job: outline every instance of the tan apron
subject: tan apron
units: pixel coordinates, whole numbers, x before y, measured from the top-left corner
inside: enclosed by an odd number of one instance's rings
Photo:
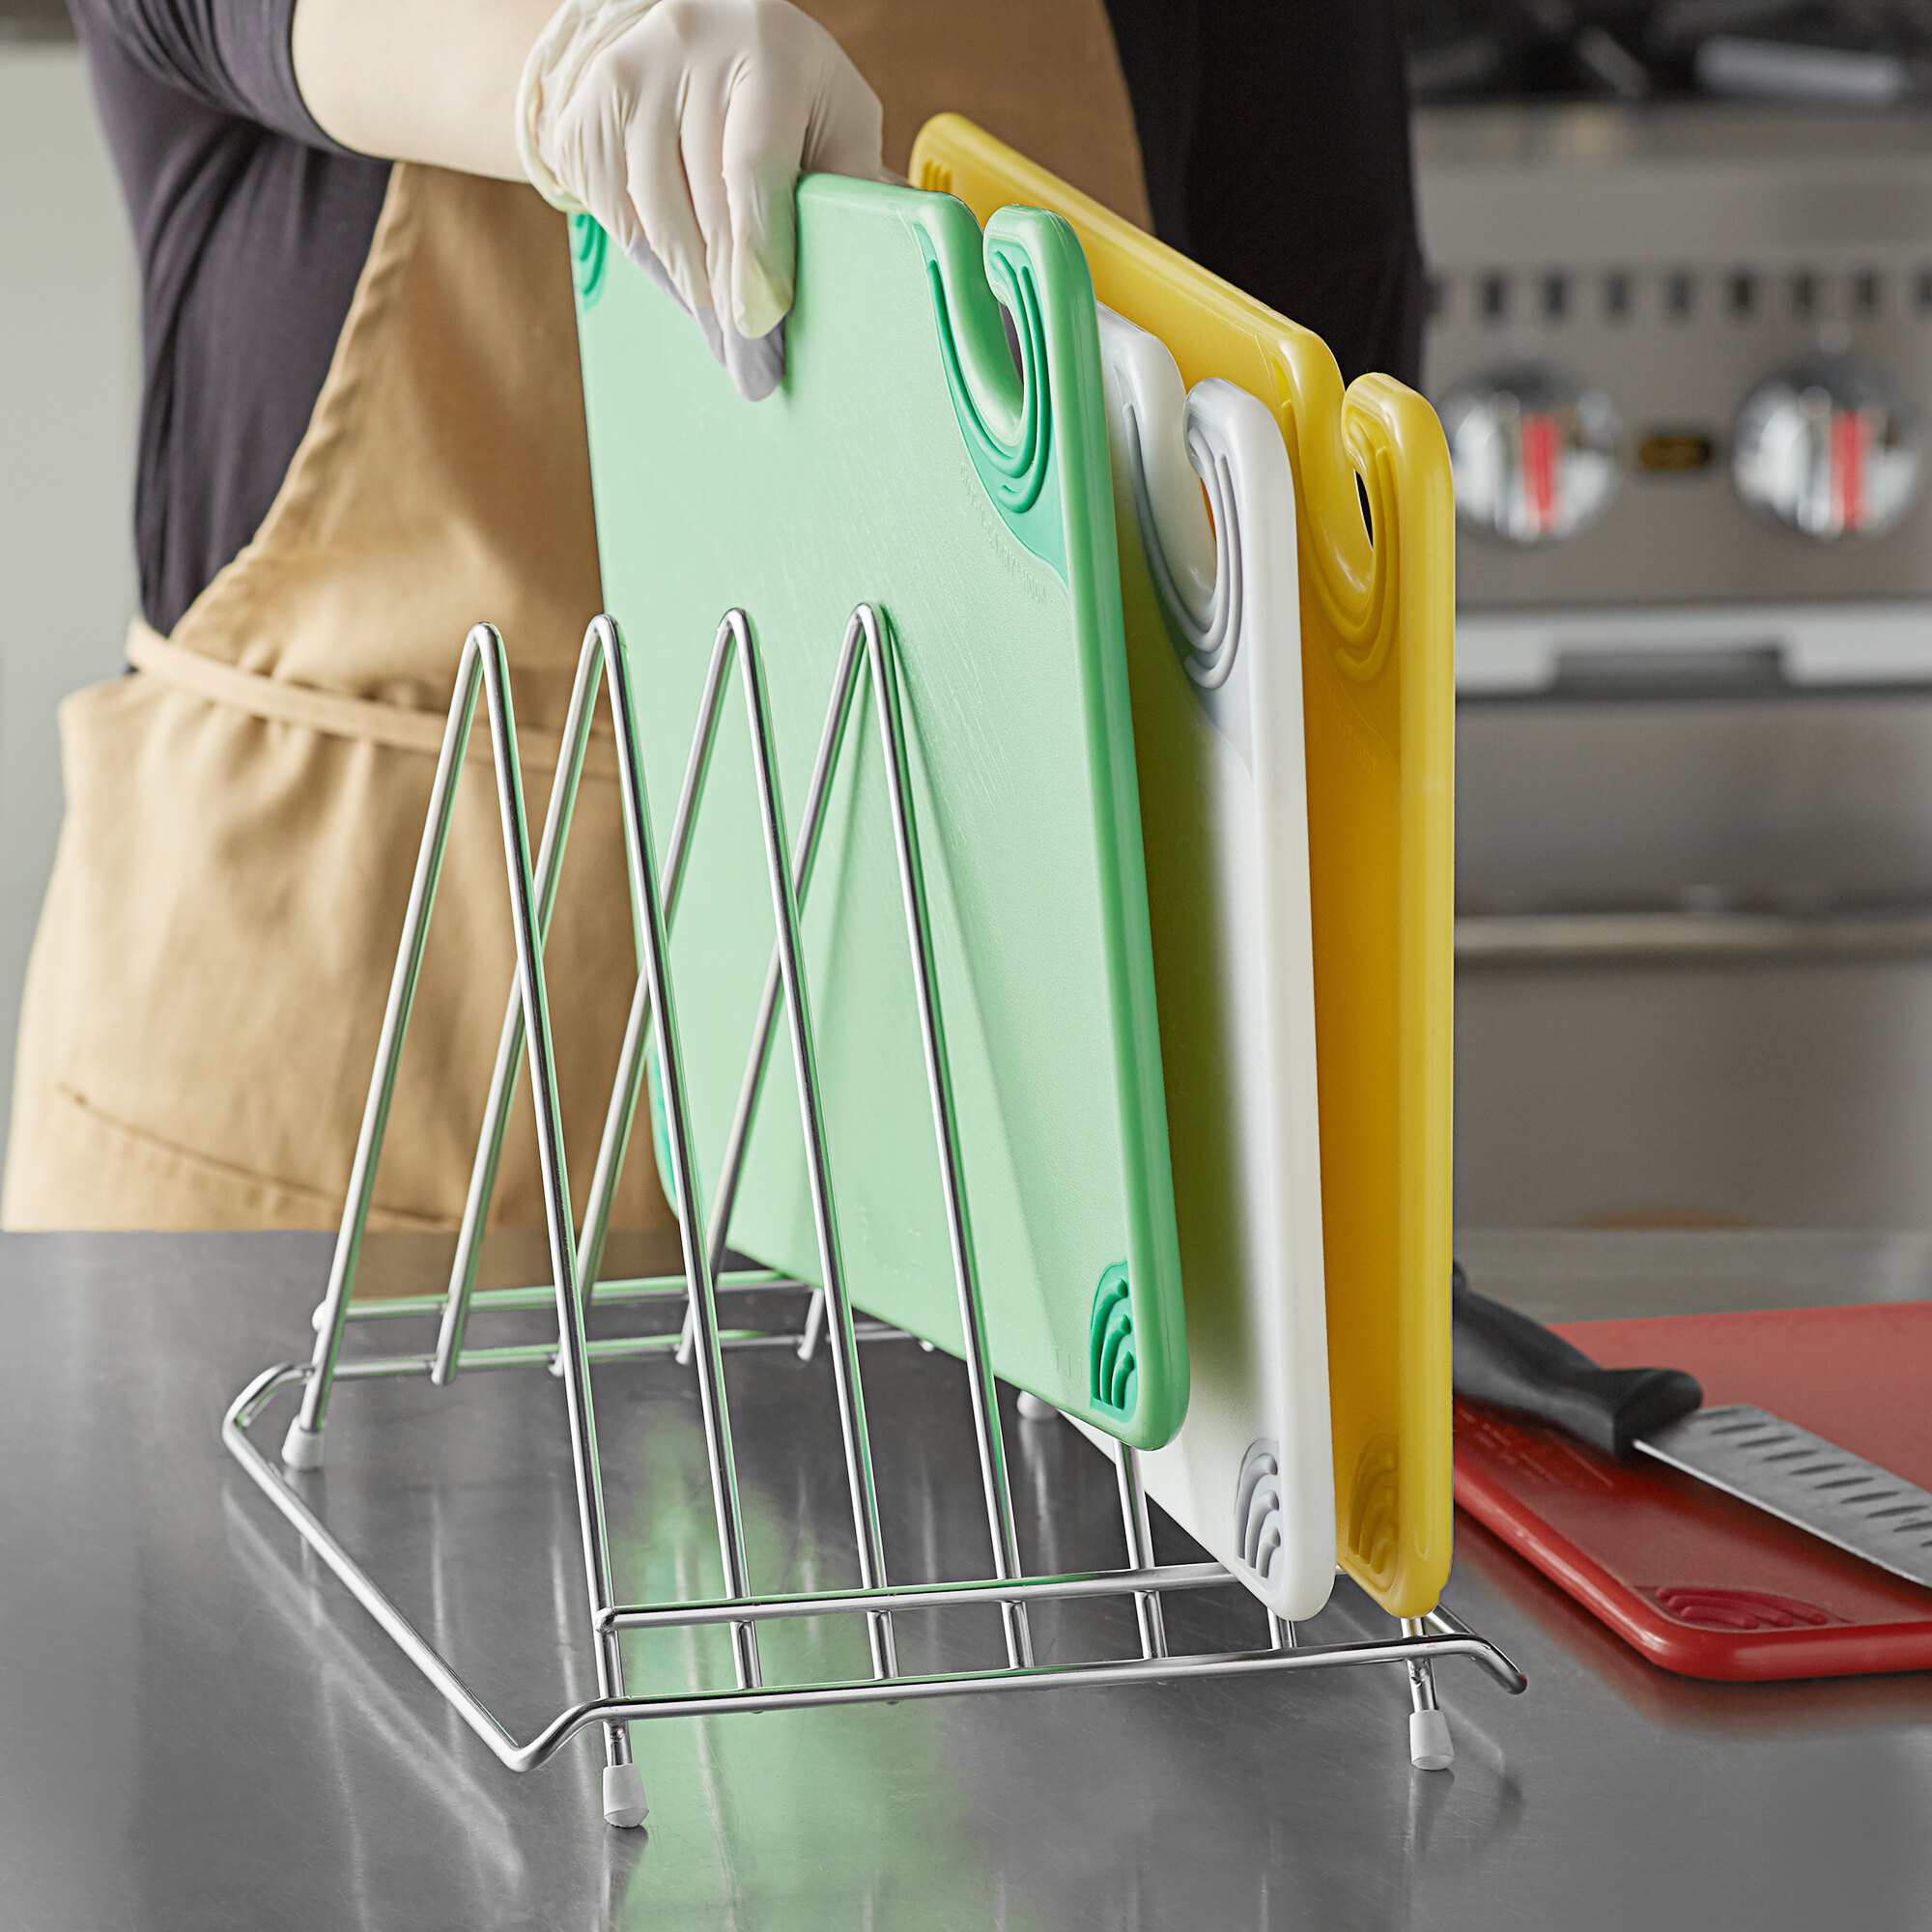
[[[963,114],[1060,177],[1146,229],[1151,226],[1133,116],[1103,0],[798,0],[838,42],[882,99],[885,162],[903,176],[918,130],[931,116],[948,110]]]
[[[68,813],[26,980],[1,1221],[9,1228],[327,1227],[339,1216],[458,655],[472,621],[496,622],[509,646],[529,810],[540,820],[582,636],[600,595],[563,223],[530,188],[398,163],[314,416],[261,529],[163,639],[137,622],[128,640],[134,674],[78,693],[60,709]],[[1100,0],[960,8],[885,0],[813,0],[887,103],[888,155],[898,166],[927,113],[954,106],[1142,220],[1139,149]],[[513,966],[501,842],[485,729],[479,727],[463,785],[371,1215],[372,1227],[450,1227],[460,1216]],[[592,750],[547,953],[566,1142],[581,1213],[636,973],[609,723]],[[515,1227],[543,1220],[527,1092],[506,1147],[492,1220]],[[617,1227],[664,1227],[669,1218],[639,1132],[613,1217]]]

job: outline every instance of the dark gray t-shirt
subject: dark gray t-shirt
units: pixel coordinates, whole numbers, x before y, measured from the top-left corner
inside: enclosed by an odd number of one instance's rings
[[[299,99],[288,43],[295,0],[70,0],[131,222],[142,286],[143,394],[136,474],[135,537],[144,615],[164,634],[260,526],[309,419],[370,243],[389,164],[346,153],[323,135]]]
[[[309,116],[296,86],[289,39],[296,0],[70,0],[131,219],[142,284],[144,384],[134,509],[143,613],[163,634],[259,527],[307,425],[372,238],[390,168],[332,144]],[[1402,57],[1392,0],[1107,0],[1140,132],[1156,228],[1163,238],[1329,341],[1348,378],[1369,367],[1418,380],[1424,282],[1415,235]]]

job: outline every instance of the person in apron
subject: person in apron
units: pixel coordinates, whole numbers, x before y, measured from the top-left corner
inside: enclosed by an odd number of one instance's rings
[[[696,319],[749,397],[779,381],[792,268],[791,187],[801,168],[898,168],[927,115],[957,108],[1144,225],[1153,182],[1170,240],[1227,216],[1200,188],[1225,162],[1188,146],[1214,25],[1138,0],[568,0],[556,11],[523,0],[72,0],[142,253],[147,367],[137,515],[144,612],[128,633],[129,674],[74,696],[60,711],[67,814],[26,980],[0,1221],[10,1228],[331,1227],[338,1218],[458,657],[469,624],[488,618],[507,639],[528,797],[544,798],[598,576],[563,208],[586,207]],[[369,1224],[447,1229],[460,1218],[513,960],[488,744],[479,735],[467,767]],[[637,972],[609,721],[592,748],[548,949],[563,1121],[580,1212]],[[1359,233],[1308,258],[1359,310],[1358,341],[1381,367],[1412,356],[1421,310],[1398,54],[1386,0],[1375,0],[1381,69],[1329,59],[1394,104],[1396,213],[1363,279]],[[492,1221],[540,1225],[541,1193],[526,1094],[505,1150]],[[612,1225],[670,1224],[639,1133]],[[1350,132],[1321,88],[1283,73],[1283,99],[1303,88],[1316,131]],[[1307,35],[1333,39],[1332,8],[1301,0]],[[1166,131],[1145,171],[1134,108]],[[1265,218],[1266,171],[1242,186]],[[1279,39],[1282,9],[1253,11]]]

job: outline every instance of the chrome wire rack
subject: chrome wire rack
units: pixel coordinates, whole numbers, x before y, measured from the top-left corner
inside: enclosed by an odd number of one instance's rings
[[[634,690],[615,620],[599,615],[585,637],[536,860],[531,862],[505,647],[493,626],[476,625],[463,649],[340,1226],[309,1359],[268,1368],[237,1397],[223,1419],[223,1441],[265,1494],[503,1765],[519,1774],[544,1763],[586,1727],[603,1729],[605,1817],[615,1827],[641,1824],[647,1805],[628,1729],[632,1720],[1378,1664],[1406,1669],[1411,1693],[1410,1758],[1424,1770],[1446,1766],[1452,1753],[1433,1677],[1438,1658],[1469,1657],[1512,1693],[1526,1688],[1522,1673],[1496,1646],[1439,1606],[1389,1640],[1312,1645],[1269,1615],[1269,1649],[1171,1655],[1160,1597],[1235,1581],[1218,1563],[1156,1564],[1135,1450],[1114,1445],[1127,1562],[1118,1570],[1027,1577],[1019,1558],[1003,1431],[972,1244],[893,639],[883,615],[861,604],[848,620],[799,831],[787,841],[762,664],[749,618],[733,610],[719,627],[662,871],[638,762]],[[848,1299],[830,1181],[800,922],[825,807],[855,710],[868,690],[878,724],[955,1281],[992,1574],[971,1581],[890,1583],[865,1402],[861,1346],[900,1332],[861,1317]],[[514,1738],[331,1532],[306,1495],[302,1476],[321,1467],[330,1396],[339,1380],[416,1377],[444,1388],[465,1369],[545,1368],[560,1378],[573,1455],[598,1695],[567,1706],[525,1743]],[[486,699],[518,963],[446,1292],[397,1302],[352,1299],[376,1173],[479,692]],[[734,663],[748,721],[777,934],[708,1224],[702,1227],[668,942]],[[597,700],[607,685],[612,708],[634,912],[643,956],[581,1230],[573,1227],[544,972],[544,947]],[[724,1368],[726,1350],[781,1347],[807,1357],[830,1348],[861,1581],[855,1589],[764,1596],[750,1577]],[[589,1366],[668,1354],[695,1366],[725,1590],[717,1600],[624,1604],[614,1589]],[[782,1004],[790,1040],[819,1258],[816,1285],[725,1263],[732,1207]],[[654,1030],[683,1276],[600,1280],[611,1209],[642,1091]],[[528,1059],[554,1280],[543,1288],[477,1289],[483,1230],[508,1125],[520,1056]],[[642,1694],[626,1688],[622,1632],[718,1625],[728,1628],[735,1686],[695,1693]],[[871,1677],[767,1686],[757,1630],[766,1620],[848,1614],[866,1618]],[[1002,1613],[1006,1667],[907,1675],[897,1664],[894,1613],[992,1604]],[[1141,1656],[1051,1665],[1035,1662],[1027,1606],[1074,1598],[1132,1598]],[[344,1356],[347,1323],[413,1314],[439,1322],[429,1353]],[[724,1327],[721,1296],[778,1287],[810,1296],[799,1329]],[[586,1315],[596,1305],[684,1305],[684,1331],[588,1338]],[[555,1308],[555,1340],[482,1347],[466,1340],[470,1316]],[[276,1464],[248,1432],[283,1393],[300,1398]]]

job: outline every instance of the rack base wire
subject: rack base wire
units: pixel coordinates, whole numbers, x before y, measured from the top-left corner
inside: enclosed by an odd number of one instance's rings
[[[476,625],[464,645],[340,1226],[309,1359],[268,1368],[237,1397],[222,1420],[223,1443],[272,1504],[504,1767],[519,1774],[545,1763],[582,1730],[602,1728],[605,1818],[615,1827],[640,1825],[647,1809],[628,1726],[636,1720],[1373,1665],[1402,1666],[1410,1684],[1410,1761],[1441,1770],[1453,1755],[1433,1675],[1438,1658],[1470,1658],[1512,1694],[1527,1682],[1504,1652],[1439,1605],[1388,1640],[1312,1645],[1269,1615],[1270,1649],[1170,1655],[1160,1594],[1235,1584],[1220,1564],[1156,1565],[1135,1451],[1115,1445],[1126,1567],[1029,1577],[1019,1562],[1005,1447],[964,1191],[892,635],[877,611],[861,604],[848,621],[796,842],[787,843],[761,660],[746,614],[732,611],[719,628],[661,875],[638,757],[630,670],[615,621],[600,615],[585,637],[536,861],[532,866],[504,641],[492,626]],[[879,729],[948,1219],[993,1574],[977,1581],[892,1585],[887,1577],[859,1350],[903,1336],[850,1307],[830,1184],[799,924],[828,795],[862,689],[868,689]],[[321,1468],[327,1408],[335,1381],[418,1377],[444,1387],[466,1370],[537,1367],[561,1378],[571,1438],[598,1690],[520,1744],[339,1542],[291,1478]],[[488,713],[518,962],[448,1287],[441,1294],[355,1304],[353,1288],[463,764],[481,696]],[[702,1221],[668,960],[668,937],[734,662],[739,672],[758,790],[777,937],[709,1219]],[[542,955],[597,701],[606,688],[612,702],[633,904],[643,955],[582,1229],[572,1227]],[[760,1596],[750,1586],[724,1367],[727,1350],[784,1348],[809,1360],[824,1343],[832,1358],[860,1577],[857,1589]],[[726,1595],[710,1601],[628,1605],[615,1601],[588,1367],[657,1354],[696,1368]],[[820,1282],[724,1265],[731,1209],[782,1008],[791,1047],[817,1235]],[[682,1275],[599,1281],[611,1210],[640,1097],[653,1031],[664,1094],[667,1151],[684,1262]],[[528,1060],[554,1278],[546,1288],[476,1290],[482,1235],[503,1146],[520,1055]],[[866,1617],[873,1669],[870,1678],[767,1687],[762,1680],[756,1627],[767,1621],[842,1614]],[[714,1625],[729,1631],[736,1687],[671,1696],[626,1690],[621,1631]],[[907,1675],[897,1666],[894,1612],[992,1604],[1000,1608],[1008,1666]],[[1026,1611],[1034,1602],[1131,1597],[1142,1656],[1066,1664],[1036,1663]],[[761,1290],[810,1291],[802,1330],[722,1326],[720,1295]],[[437,1319],[437,1347],[423,1354],[342,1355],[348,1324],[410,1317]],[[684,1330],[588,1339],[585,1316],[591,1304],[683,1306]],[[549,1307],[558,1315],[554,1341],[485,1347],[466,1345],[469,1319]],[[276,1467],[248,1433],[270,1404],[289,1392],[300,1398]]]

